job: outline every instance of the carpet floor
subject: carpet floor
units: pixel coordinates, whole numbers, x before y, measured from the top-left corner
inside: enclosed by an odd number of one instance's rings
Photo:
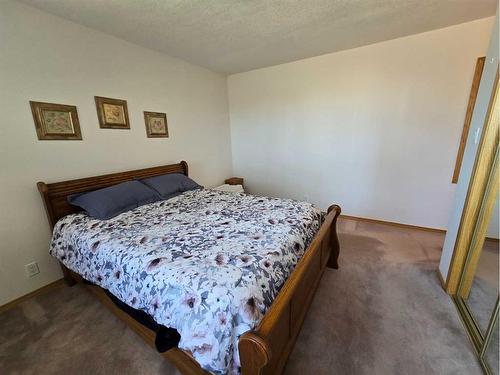
[[[327,269],[285,370],[285,374],[339,374],[343,375],[432,374],[482,374],[463,326],[453,303],[441,288],[435,272],[437,267],[444,238],[443,234],[351,220],[340,220],[339,227],[341,246],[340,270]],[[80,286],[71,288],[64,286],[28,300],[0,314],[0,374],[179,374],[176,370]]]

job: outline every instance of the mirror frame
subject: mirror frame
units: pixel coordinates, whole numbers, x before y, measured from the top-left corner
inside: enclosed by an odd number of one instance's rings
[[[459,228],[448,274],[446,280],[445,287],[448,294],[453,295],[457,294],[459,285],[463,272],[479,216],[480,211],[492,168],[496,157],[496,153],[499,143],[499,124],[500,120],[499,91],[499,71],[497,66],[496,75],[490,98],[487,115],[482,130],[482,134],[475,161],[462,214]]]
[[[469,187],[469,191],[463,213],[457,241],[454,256],[460,251],[463,257],[463,262],[457,282],[457,290],[452,296],[462,320],[471,340],[481,366],[486,374],[491,374],[491,370],[485,359],[486,350],[491,339],[499,313],[499,301],[498,294],[486,331],[483,333],[466,301],[469,295],[473,280],[484,243],[489,222],[494,209],[499,190],[499,133],[500,122],[499,74],[497,69],[495,84],[491,97],[486,121],[484,127],[480,145]]]

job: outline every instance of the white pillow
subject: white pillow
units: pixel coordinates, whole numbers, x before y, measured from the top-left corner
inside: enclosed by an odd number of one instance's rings
[[[244,191],[243,186],[241,185],[234,185],[225,184],[212,188],[215,190],[230,192],[237,193],[243,193]]]

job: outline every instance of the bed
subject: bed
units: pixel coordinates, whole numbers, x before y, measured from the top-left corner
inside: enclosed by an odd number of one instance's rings
[[[81,282],[119,317],[152,345],[156,338],[155,331],[138,321],[113,301],[114,297],[123,303],[145,313],[162,326],[175,328],[180,335],[178,345],[162,353],[184,374],[232,373],[253,374],[278,374],[282,372],[324,269],[328,266],[336,269],[339,247],[335,226],[341,208],[333,204],[325,215],[304,202],[223,192],[207,189],[186,192],[169,200],[152,203],[124,213],[111,220],[102,221],[91,218],[66,202],[69,195],[111,186],[122,182],[173,173],[188,175],[187,162],[176,164],[49,184],[38,183],[53,233],[51,253],[59,259],[66,282],[70,285]]]

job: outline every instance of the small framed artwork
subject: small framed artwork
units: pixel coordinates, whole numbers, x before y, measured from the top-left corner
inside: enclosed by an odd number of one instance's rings
[[[76,106],[41,102],[30,101],[30,104],[37,134],[39,140],[82,140],[82,138]]]
[[[168,130],[168,126],[166,113],[148,112],[144,111],[144,115],[147,137],[150,138],[165,138],[169,137]]]
[[[95,96],[95,100],[98,117],[99,120],[100,128],[115,129],[130,129],[127,104],[126,100],[108,98]]]

